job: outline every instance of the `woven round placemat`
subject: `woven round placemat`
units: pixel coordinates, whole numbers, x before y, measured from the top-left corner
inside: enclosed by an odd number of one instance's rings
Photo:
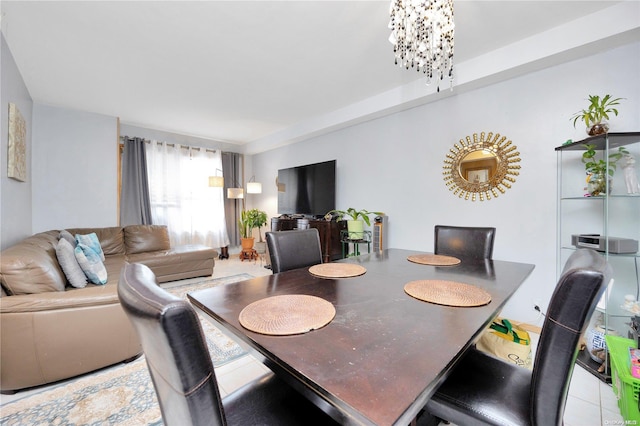
[[[491,295],[485,290],[473,285],[453,281],[441,280],[418,280],[407,283],[404,287],[405,292],[411,296],[420,300],[442,305],[461,307],[470,307],[486,305],[491,302]]]
[[[309,268],[310,273],[316,276],[326,278],[347,278],[362,275],[366,272],[366,268],[358,264],[344,263],[324,263],[320,264],[314,265]]]
[[[252,331],[268,335],[283,335],[302,334],[327,325],[334,317],[336,312],[334,306],[329,302],[319,297],[307,295],[280,295],[259,300],[248,305],[240,312],[239,321],[242,326]]]
[[[450,266],[460,264],[461,260],[455,257],[451,256],[440,255],[430,254],[421,254],[417,255],[412,255],[408,257],[408,260],[412,262],[421,264],[439,266]]]

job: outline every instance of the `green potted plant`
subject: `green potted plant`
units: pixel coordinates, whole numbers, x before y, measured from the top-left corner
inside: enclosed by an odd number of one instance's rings
[[[574,127],[575,127],[578,120],[583,121],[586,127],[587,133],[592,136],[608,132],[609,128],[608,124],[605,120],[610,120],[610,114],[618,115],[618,110],[614,106],[618,105],[623,98],[613,98],[608,94],[601,98],[597,95],[589,95],[589,99],[590,104],[587,108],[577,112],[572,116]]]
[[[624,155],[630,153],[623,147],[619,147],[617,152],[610,153],[607,160],[603,159],[596,159],[597,152],[595,144],[585,144],[586,151],[582,155],[582,161],[585,165],[585,169],[587,173],[587,190],[590,195],[595,196],[605,192],[607,188],[607,181],[609,181],[609,192],[611,189],[611,179],[614,175],[617,166],[617,162],[622,159]]]
[[[254,243],[255,248],[258,253],[262,254],[266,253],[266,241],[263,241],[261,230],[261,227],[267,225],[267,216],[266,212],[258,210],[255,219],[255,224],[258,229],[259,241]]]
[[[327,214],[336,214],[338,220],[344,220],[345,216],[351,218],[347,220],[347,228],[350,239],[357,239],[362,238],[365,222],[369,227],[371,224],[369,216],[373,214],[378,215],[382,215],[382,212],[371,212],[365,209],[359,210],[353,208],[349,208],[346,210],[332,210]]]
[[[252,232],[254,228],[259,228],[267,223],[267,217],[266,212],[256,209],[249,210],[243,210],[238,221],[239,230],[241,238],[242,250],[249,250],[253,248],[254,240]],[[260,232],[260,242],[262,240]]]

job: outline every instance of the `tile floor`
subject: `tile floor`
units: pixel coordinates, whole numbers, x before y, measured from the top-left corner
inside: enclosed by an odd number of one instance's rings
[[[603,383],[577,365],[574,370],[565,413],[564,422],[565,426],[625,425],[617,405],[617,401],[611,386]],[[222,396],[229,394],[250,380],[269,371],[265,366],[250,355],[246,355],[232,362],[217,368],[216,371]],[[214,278],[246,273],[256,276],[272,274],[269,269],[264,268],[264,261],[240,261],[237,256],[232,253],[229,259],[217,260],[214,272]],[[1,395],[0,403],[7,403],[14,399],[24,397],[25,393],[42,391],[42,387],[32,391],[20,392],[14,395]]]

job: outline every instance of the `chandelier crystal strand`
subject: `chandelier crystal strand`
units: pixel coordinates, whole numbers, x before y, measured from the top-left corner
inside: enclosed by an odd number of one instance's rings
[[[453,86],[454,22],[453,0],[392,0],[390,6],[390,17],[389,28],[391,32],[389,40],[394,46],[395,61],[397,65],[406,69],[412,68],[419,72],[424,73],[428,84],[435,78],[437,82],[439,92],[440,82],[446,75],[450,80],[451,88]]]

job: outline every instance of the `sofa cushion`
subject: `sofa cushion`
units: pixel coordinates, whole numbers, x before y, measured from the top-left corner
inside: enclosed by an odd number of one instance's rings
[[[126,262],[126,257],[123,255],[114,255],[110,256],[106,256],[104,263],[103,261],[105,267],[107,271],[107,275],[108,279],[107,284],[108,285],[112,284],[117,285],[122,267]]]
[[[107,271],[102,261],[97,253],[88,246],[87,246],[82,243],[78,243],[75,249],[75,255],[80,266],[89,280],[91,282],[95,284],[107,284]]]
[[[66,278],[58,262],[55,252],[59,231],[49,231],[31,236],[19,243],[2,251],[0,258],[0,280],[6,292],[10,295],[41,293],[55,291],[65,291]]]
[[[66,230],[73,235],[80,234],[84,235],[92,233],[96,234],[102,249],[105,256],[116,255],[116,254],[123,255],[125,254],[124,238],[123,229],[120,227],[107,227],[105,228],[69,228]]]
[[[82,288],[87,285],[87,277],[77,261],[74,248],[67,239],[61,237],[56,247],[56,255],[59,263],[68,281],[73,287]]]
[[[99,241],[96,233],[82,234],[76,234],[75,238],[76,238],[77,243],[81,243],[89,248],[99,256],[102,261],[105,261],[105,256],[101,247],[100,241]]]
[[[132,225],[124,227],[124,236],[126,251],[127,255],[146,252],[161,251],[170,249],[170,244],[167,227],[164,225]]]

